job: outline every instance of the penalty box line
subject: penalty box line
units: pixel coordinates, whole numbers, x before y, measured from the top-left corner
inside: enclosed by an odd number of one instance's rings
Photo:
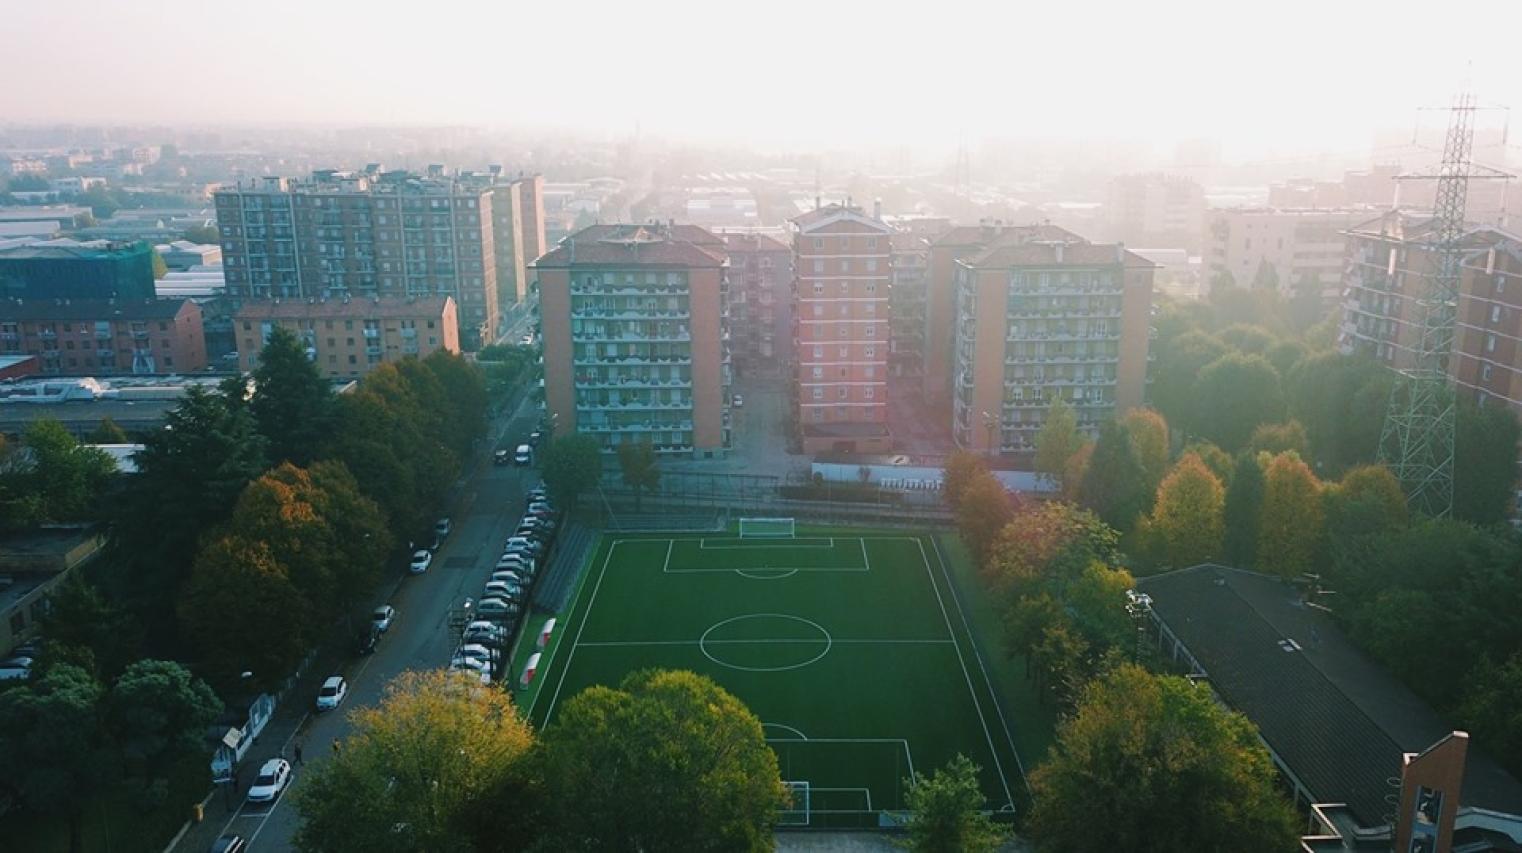
[[[915,774],[910,745],[907,739],[901,738],[824,738],[802,736],[798,737],[768,737],[764,740],[769,743],[801,743],[805,744],[854,743],[881,744],[896,744],[902,747],[911,778],[915,778]],[[796,732],[792,727],[779,724],[762,723],[764,729],[768,725],[778,728],[789,728]]]
[[[845,567],[815,567],[771,566],[682,568],[672,569],[670,564],[675,542],[698,542],[700,550],[755,550],[780,547],[772,543],[758,543],[754,545],[708,546],[709,538],[671,538],[665,540],[668,545],[662,568],[662,574],[740,572],[811,572],[856,573],[872,571],[870,559],[865,543],[867,537],[831,537],[826,540],[821,538],[815,541],[828,541],[828,545],[795,546],[791,545],[779,546],[789,548],[796,547],[834,550],[839,542],[855,540],[861,550],[862,565]],[[625,542],[659,542],[659,539],[618,539],[613,544],[621,544]],[[902,540],[907,541],[918,541],[908,537],[872,537],[886,541]]]

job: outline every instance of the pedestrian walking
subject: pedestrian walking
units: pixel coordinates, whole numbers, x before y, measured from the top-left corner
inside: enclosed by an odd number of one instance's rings
[[[340,742],[338,738],[334,738],[332,742],[332,749],[335,754],[340,751]]]
[[[299,765],[303,765],[303,746],[302,741],[298,739],[293,744],[293,753],[296,764]]]

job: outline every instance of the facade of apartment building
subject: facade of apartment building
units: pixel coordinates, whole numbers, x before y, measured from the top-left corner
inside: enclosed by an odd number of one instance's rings
[[[100,376],[196,372],[206,369],[207,361],[201,308],[187,299],[136,300],[6,300],[0,303],[0,356],[32,355],[38,359],[38,373],[46,375]]]
[[[1286,298],[1301,295],[1302,288],[1317,293],[1327,308],[1335,306],[1341,296],[1343,267],[1346,252],[1344,232],[1378,215],[1378,211],[1367,207],[1322,208],[1224,208],[1210,211],[1205,260],[1204,296],[1217,284],[1229,279],[1237,287],[1265,287],[1272,283]]]
[[[569,236],[534,263],[538,283],[545,398],[556,436],[578,433],[594,436],[610,452],[622,443],[648,441],[661,453],[707,459],[723,455],[730,443],[730,359],[726,308],[726,249],[722,239],[696,226],[655,223],[594,225]]]
[[[797,413],[804,453],[832,452],[883,453],[892,449],[888,424],[887,385],[889,345],[892,231],[877,215],[870,215],[848,203],[824,205],[793,219]]]
[[[1195,181],[1183,176],[1151,173],[1116,176],[1108,186],[1106,217],[1109,230],[1109,239],[1135,245],[1163,247],[1180,246],[1195,252],[1201,249],[1205,222],[1206,204],[1203,188]]]
[[[252,372],[258,365],[259,354],[275,327],[283,327],[294,333],[305,345],[308,356],[324,377],[360,377],[381,364],[410,357],[424,358],[438,349],[460,353],[457,307],[451,296],[427,296],[423,297],[378,297],[344,300],[253,300],[244,302],[232,320],[241,370]]]
[[[930,244],[951,229],[950,221],[944,217],[897,216],[885,218],[894,230],[890,240],[891,249],[890,334],[889,370],[893,376],[922,381],[925,369]]]
[[[730,314],[731,348],[736,374],[771,373],[785,370],[792,354],[792,251],[788,246],[764,234],[727,234],[721,234],[728,260],[728,306]]]
[[[145,242],[118,243],[103,241],[80,242],[68,239],[42,241],[21,241],[16,245],[0,250],[0,298],[36,300],[49,299],[150,299],[154,297],[153,248]]]
[[[520,189],[522,215],[521,220],[526,265],[530,265],[550,249],[546,235],[545,192],[545,183],[542,175],[520,175],[516,182]]]
[[[445,175],[441,167],[432,167],[426,177],[404,172],[316,172],[305,182],[272,177],[215,193],[218,222],[222,237],[227,295],[233,300],[294,299],[362,300],[377,297],[452,297],[458,305],[461,345],[471,351],[494,341],[500,322],[492,188]]]
[[[977,225],[951,227],[929,243],[926,290],[923,396],[932,416],[946,422],[950,420],[955,356],[955,338],[957,326],[956,273],[958,260],[978,254],[999,245],[1018,245],[1033,241],[1082,241],[1078,235],[1066,229],[1051,225],[1005,225],[1002,221],[986,220]]]
[[[1033,451],[1036,436],[1054,399],[1063,397],[1075,411],[1081,429],[1092,434],[1103,421],[1145,403],[1153,264],[1119,245],[1027,239],[995,246],[956,260],[955,283],[956,315],[952,433],[958,447],[982,452],[1021,455]]]

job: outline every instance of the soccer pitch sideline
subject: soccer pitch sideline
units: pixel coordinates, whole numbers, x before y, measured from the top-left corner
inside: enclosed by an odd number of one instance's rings
[[[615,685],[631,670],[649,667],[691,670],[709,676],[747,704],[764,723],[766,737],[778,754],[782,777],[794,791],[794,809],[782,815],[782,826],[872,827],[891,824],[905,807],[903,781],[912,771],[931,772],[960,752],[982,767],[982,790],[993,811],[1014,812],[1028,802],[1024,772],[1006,720],[993,700],[991,686],[933,537],[899,532],[815,528],[793,537],[744,538],[723,534],[606,535],[600,543],[567,620],[543,658],[529,715],[538,726],[553,725],[556,703],[593,684]]]

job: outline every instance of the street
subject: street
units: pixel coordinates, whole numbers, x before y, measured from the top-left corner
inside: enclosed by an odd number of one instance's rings
[[[526,398],[510,417],[492,423],[484,450],[478,454],[463,478],[463,489],[455,506],[451,507],[453,530],[435,555],[427,574],[405,578],[388,602],[396,608],[396,618],[372,655],[348,658],[341,671],[308,673],[318,682],[329,675],[343,675],[350,683],[349,695],[339,709],[319,714],[311,710],[289,734],[267,730],[241,764],[239,799],[230,811],[221,790],[209,799],[204,823],[192,827],[178,843],[178,851],[205,851],[219,834],[232,833],[245,837],[253,851],[289,851],[299,820],[289,796],[300,788],[304,776],[330,756],[333,742],[349,734],[348,713],[359,707],[377,705],[386,684],[404,670],[444,667],[458,639],[447,632],[448,610],[462,597],[477,597],[495,562],[499,547],[520,519],[525,491],[539,481],[537,469],[492,465],[490,451],[501,443],[520,440],[531,430],[538,413],[532,402]],[[241,802],[253,773],[267,758],[282,756],[293,763],[293,780],[283,796],[271,806],[253,806]],[[286,701],[312,709],[316,690],[305,696],[298,690]],[[298,738],[303,745],[304,765],[296,765],[291,744]]]

